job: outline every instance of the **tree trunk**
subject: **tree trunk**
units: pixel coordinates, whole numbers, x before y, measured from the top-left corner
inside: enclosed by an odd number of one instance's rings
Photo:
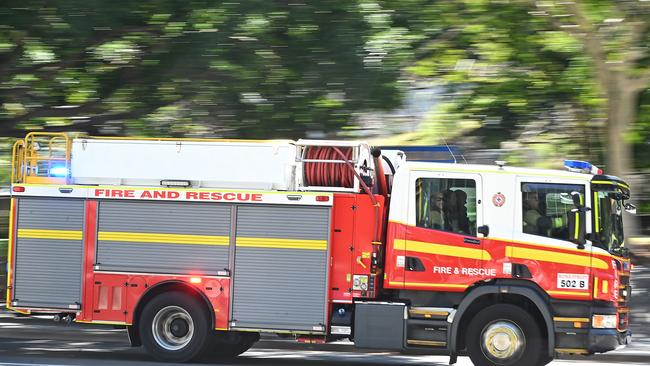
[[[634,168],[632,144],[627,140],[625,135],[636,120],[637,116],[637,102],[640,92],[629,87],[629,82],[626,76],[621,72],[616,72],[611,75],[607,90],[608,101],[607,108],[607,134],[605,150],[605,157],[606,165],[604,170],[605,174],[614,175],[624,179],[629,183]],[[640,234],[638,222],[634,216],[630,215],[624,215],[626,237],[638,236]],[[631,191],[634,192],[634,186]]]
[[[605,150],[605,158],[606,166],[604,170],[606,174],[614,175],[624,178],[632,173],[633,168],[632,153],[632,146],[627,140],[625,135],[636,120],[637,114],[637,101],[639,92],[628,87],[627,79],[623,74],[615,73],[610,80],[607,92],[608,99],[607,110],[607,134]]]

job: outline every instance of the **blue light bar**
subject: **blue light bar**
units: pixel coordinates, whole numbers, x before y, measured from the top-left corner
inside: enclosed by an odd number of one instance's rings
[[[590,163],[585,161],[573,160],[564,160],[564,164],[565,168],[572,172],[585,173],[598,174],[602,174],[602,170]]]
[[[62,177],[66,177],[68,174],[68,170],[66,167],[60,166],[54,166],[56,167],[52,167],[49,171],[50,176]]]

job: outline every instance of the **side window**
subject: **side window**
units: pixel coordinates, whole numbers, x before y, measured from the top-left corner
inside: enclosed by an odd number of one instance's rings
[[[416,225],[421,227],[468,235],[476,235],[476,182],[471,179],[422,178],[417,178],[416,183]]]
[[[568,215],[574,206],[571,192],[579,192],[584,199],[585,189],[584,185],[562,184],[534,183],[522,183],[522,231],[525,233],[563,240],[569,240],[568,219]]]

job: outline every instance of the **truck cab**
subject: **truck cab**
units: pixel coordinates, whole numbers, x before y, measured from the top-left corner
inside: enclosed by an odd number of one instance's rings
[[[395,290],[398,298],[407,299],[411,307],[442,308],[454,316],[447,347],[457,353],[472,342],[465,335],[482,308],[508,304],[522,306],[535,320],[546,340],[549,354],[588,354],[612,350],[629,342],[628,313],[630,262],[624,243],[622,213],[628,205],[629,187],[617,177],[581,172],[517,168],[500,165],[493,166],[427,163],[408,163],[395,175],[387,231],[385,287]],[[517,343],[517,331],[491,334],[497,338],[502,334],[512,346]],[[486,345],[483,354],[491,355],[490,347]],[[500,361],[499,352],[495,351],[494,362]]]

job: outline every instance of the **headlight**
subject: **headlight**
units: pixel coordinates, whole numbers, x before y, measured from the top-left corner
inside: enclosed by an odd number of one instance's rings
[[[592,327],[595,328],[616,328],[617,326],[617,315],[613,314],[613,315],[594,314],[592,318]]]

